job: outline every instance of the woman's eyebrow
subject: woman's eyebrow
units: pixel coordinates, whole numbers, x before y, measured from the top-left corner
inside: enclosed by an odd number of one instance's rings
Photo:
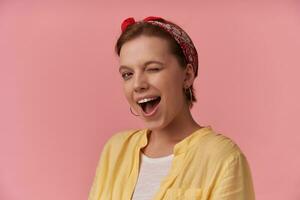
[[[119,67],[119,71],[120,73],[122,69],[130,69],[132,68],[122,65]]]
[[[148,61],[144,63],[144,67],[145,66],[155,63],[156,64],[164,65],[164,63],[163,62],[151,60],[152,61]],[[119,68],[119,72],[123,69],[131,69],[133,68],[123,65],[122,64]]]
[[[153,61],[146,61],[148,62],[144,63],[144,67],[145,66],[149,65],[153,63],[162,65],[165,63],[158,61],[151,60]]]

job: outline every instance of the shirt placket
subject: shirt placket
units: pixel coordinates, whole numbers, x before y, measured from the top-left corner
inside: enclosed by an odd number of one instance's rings
[[[186,154],[182,153],[181,154],[175,155],[172,162],[171,168],[168,174],[162,181],[158,191],[154,197],[153,200],[162,200],[164,197],[168,188],[172,185],[179,173],[182,168],[182,167],[184,156]]]

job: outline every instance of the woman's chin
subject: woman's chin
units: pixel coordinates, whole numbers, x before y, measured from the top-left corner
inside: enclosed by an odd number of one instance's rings
[[[160,130],[167,126],[168,124],[165,119],[164,119],[160,118],[162,119],[152,120],[150,121],[144,120],[144,124],[145,128],[152,130]]]

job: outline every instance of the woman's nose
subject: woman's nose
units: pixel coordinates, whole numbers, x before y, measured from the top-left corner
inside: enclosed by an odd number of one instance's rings
[[[147,79],[144,75],[140,74],[136,74],[134,78],[134,89],[137,93],[138,92],[142,91],[148,88],[149,86],[147,80]]]

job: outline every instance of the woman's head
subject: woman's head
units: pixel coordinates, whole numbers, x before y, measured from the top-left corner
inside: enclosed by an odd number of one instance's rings
[[[131,106],[141,114],[142,108],[136,101],[141,97],[159,96],[160,104],[165,104],[159,109],[165,109],[165,113],[171,115],[175,115],[182,111],[183,107],[191,108],[196,99],[194,95],[193,81],[197,74],[198,63],[196,50],[187,35],[176,40],[176,38],[181,32],[176,32],[176,28],[172,34],[158,25],[150,22],[169,24],[171,28],[179,26],[161,19],[151,19],[148,21],[134,22],[129,25],[122,25],[123,32],[118,40],[115,48],[116,52],[120,57],[120,72],[124,79],[124,88],[125,94]],[[180,31],[184,30],[179,28]]]

